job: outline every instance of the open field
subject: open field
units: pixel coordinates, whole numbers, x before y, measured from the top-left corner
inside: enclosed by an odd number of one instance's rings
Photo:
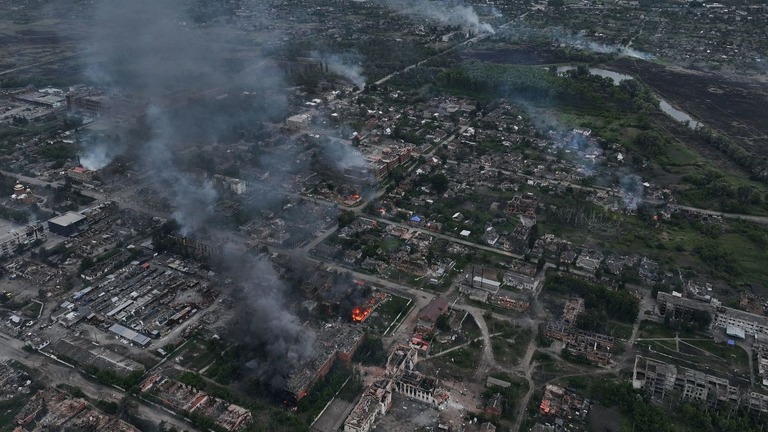
[[[763,156],[768,155],[768,125],[765,121],[768,116],[768,86],[753,80],[748,83],[737,82],[712,73],[667,68],[661,65],[640,60],[622,58],[609,63],[610,68],[636,76],[663,96],[690,114],[696,119],[701,119],[708,125],[739,139],[740,144],[755,154]]]

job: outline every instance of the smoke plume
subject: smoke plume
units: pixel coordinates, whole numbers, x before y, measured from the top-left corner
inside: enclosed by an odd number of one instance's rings
[[[92,140],[88,140],[83,143],[83,148],[82,153],[79,157],[80,165],[89,170],[97,171],[103,168],[113,161],[112,160],[122,152],[123,148],[115,144],[96,139]]]
[[[231,51],[238,45],[228,40],[229,30],[213,25],[194,27],[182,2],[171,0],[105,0],[95,3],[93,23],[82,42],[88,79],[110,94],[128,94],[134,105],[136,125],[125,145],[127,151],[150,176],[154,189],[172,205],[172,216],[181,226],[181,234],[188,235],[207,226],[217,200],[217,195],[209,179],[209,173],[199,168],[209,161],[201,160],[201,150],[227,151],[227,146],[246,136],[261,133],[264,123],[284,116],[286,103],[281,75],[273,62],[259,54],[258,47],[250,45],[246,54]],[[297,317],[284,305],[285,287],[266,258],[248,256],[242,249],[225,251],[220,264],[222,273],[234,281],[232,294],[237,300],[236,318],[243,323],[236,333],[251,345],[255,353],[250,364],[262,380],[279,386],[274,377],[285,375],[305,358],[313,343],[312,333],[302,329]],[[83,162],[94,167],[107,163],[114,155],[105,150],[84,153]]]
[[[285,104],[284,96],[274,90],[281,88],[280,74],[272,63],[263,58],[251,59],[257,65],[249,68],[247,73],[238,73],[246,67],[232,63],[232,53],[223,48],[228,42],[218,29],[193,27],[181,4],[170,0],[140,0],[128,2],[107,0],[96,4],[93,28],[81,44],[86,48],[87,77],[111,94],[129,94],[138,106],[144,105],[144,115],[139,122],[142,131],[132,135],[142,137],[141,142],[131,142],[140,164],[157,177],[157,191],[173,204],[173,217],[182,225],[182,234],[188,234],[201,227],[212,213],[216,195],[210,183],[202,176],[186,169],[183,157],[190,144],[206,145],[229,140],[237,129],[253,127],[281,111]],[[94,166],[107,164],[117,154],[95,147],[84,153],[84,162]],[[245,99],[230,95],[240,95],[246,90],[255,97]]]
[[[359,55],[350,53],[346,54],[321,53],[317,51],[313,51],[311,55],[314,58],[322,62],[327,69],[331,72],[347,79],[361,90],[366,86],[367,79],[363,74],[363,69]]]
[[[630,47],[613,44],[598,43],[587,39],[583,31],[575,34],[558,28],[556,32],[555,40],[561,44],[579,49],[586,50],[596,53],[613,54],[646,60],[651,60],[655,57],[649,53],[645,53]]]
[[[628,174],[621,177],[619,181],[620,194],[626,208],[633,211],[637,210],[638,206],[642,201],[644,194],[644,186],[641,178],[635,174]]]
[[[235,247],[231,247],[223,253],[223,264],[226,274],[232,278],[233,286],[233,295],[237,320],[232,336],[249,348],[252,357],[247,365],[260,381],[268,383],[274,390],[283,389],[286,377],[299,365],[311,356],[315,340],[314,333],[303,327],[297,316],[287,310],[285,304],[286,286],[279,278],[270,262],[263,256],[252,256]]]
[[[338,170],[343,171],[348,168],[357,167],[361,168],[366,167],[368,163],[362,154],[351,146],[348,142],[338,139],[328,138],[321,141],[321,146],[324,158],[332,163]]]
[[[404,15],[414,18],[423,18],[441,23],[440,24],[461,26],[473,34],[491,34],[496,33],[490,24],[481,21],[477,13],[472,6],[456,2],[451,2],[424,0],[378,0],[378,1]]]

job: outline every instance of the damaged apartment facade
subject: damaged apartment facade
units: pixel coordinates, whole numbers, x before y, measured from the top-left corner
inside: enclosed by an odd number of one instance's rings
[[[377,381],[364,392],[363,396],[344,422],[344,432],[366,432],[370,431],[379,415],[385,415],[391,406],[393,393],[397,392],[411,399],[437,406],[448,400],[449,395],[447,390],[440,388],[438,379],[424,375],[414,369],[419,359],[417,350],[408,346],[400,345],[395,348],[388,358],[386,366],[385,378]]]
[[[768,396],[752,391],[748,387],[739,387],[726,378],[719,377],[695,370],[677,366],[641,356],[636,356],[633,372],[632,384],[635,389],[645,389],[654,400],[662,401],[668,398],[688,399],[702,402],[711,407],[719,407],[726,406],[735,411],[739,407],[762,413],[768,411]]]

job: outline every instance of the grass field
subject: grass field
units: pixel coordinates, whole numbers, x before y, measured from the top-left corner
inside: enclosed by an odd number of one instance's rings
[[[652,321],[644,320],[640,322],[639,331],[639,338],[673,338],[679,333],[680,337],[690,336],[683,332],[679,332],[669,329],[658,323]]]
[[[509,367],[517,365],[520,361],[525,353],[532,336],[531,332],[521,328],[512,338],[503,338],[497,337],[491,338],[491,345],[495,360],[501,365]]]
[[[633,326],[629,324],[616,322],[617,321],[608,321],[607,326],[606,333],[611,336],[616,337],[614,338],[629,339],[632,334]]]
[[[379,305],[365,322],[366,326],[371,329],[377,334],[383,335],[388,328],[390,332],[395,329],[400,321],[407,315],[408,311],[412,308],[413,304],[412,300],[407,298],[393,295],[389,295],[385,301]]]
[[[686,340],[684,342],[704,350],[712,354],[721,358],[735,367],[747,372],[749,371],[749,360],[747,352],[742,348],[738,346],[730,347],[724,342],[719,343],[711,340]]]

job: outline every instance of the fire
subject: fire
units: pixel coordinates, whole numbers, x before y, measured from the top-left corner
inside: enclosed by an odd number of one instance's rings
[[[352,309],[352,313],[351,317],[353,322],[363,322],[367,318],[371,311],[370,307],[363,308],[358,306]]]

